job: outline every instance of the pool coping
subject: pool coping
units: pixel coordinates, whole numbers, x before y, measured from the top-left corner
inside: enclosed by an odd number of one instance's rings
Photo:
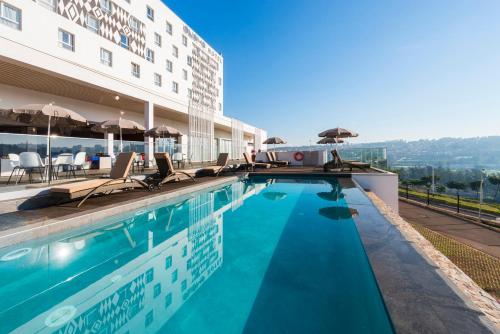
[[[489,294],[481,288],[468,276],[439,251],[426,239],[422,236],[407,222],[382,201],[378,196],[371,192],[366,192],[358,185],[372,203],[375,208],[400,234],[407,242],[433,269],[450,289],[459,297],[470,310],[477,313],[482,324],[493,333],[500,333],[500,304]],[[384,287],[387,283],[383,275],[377,274],[377,267],[380,263],[380,259],[374,261],[372,258],[377,251],[367,247],[366,235],[359,227],[359,223],[355,217],[356,224],[369,259],[390,315],[393,321],[395,316],[409,322],[403,324],[396,321],[394,325],[397,332],[411,332],[417,329],[407,330],[419,322],[430,321],[426,319],[416,319],[414,314],[409,315],[403,314],[401,310],[394,307],[389,300],[399,293]],[[426,298],[416,294],[414,298],[419,301]],[[410,291],[405,293],[414,293]]]
[[[246,174],[221,178],[217,178],[212,181],[191,185],[169,192],[165,192],[157,194],[153,193],[140,200],[134,199],[129,200],[116,204],[112,204],[82,212],[75,213],[58,218],[48,219],[44,221],[2,231],[0,231],[0,248],[11,246],[16,244],[34,239],[46,237],[72,229],[84,227],[89,227],[103,219],[117,214],[155,204],[204,190],[232,183],[242,178],[246,177]]]

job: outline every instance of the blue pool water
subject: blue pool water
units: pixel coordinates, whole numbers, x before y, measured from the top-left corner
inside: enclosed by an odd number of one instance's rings
[[[0,333],[177,333],[392,333],[392,327],[352,217],[358,212],[346,203],[370,204],[357,188],[342,188],[336,179],[278,179],[252,179],[240,181],[174,201],[109,218],[90,230],[82,229],[47,239],[34,241],[0,250]]]

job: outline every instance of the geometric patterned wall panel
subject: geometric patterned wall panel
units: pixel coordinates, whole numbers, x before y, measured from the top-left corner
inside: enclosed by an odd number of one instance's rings
[[[125,34],[129,40],[129,50],[144,58],[145,51],[146,37],[145,24],[139,21],[139,31],[137,32],[131,29],[129,23],[130,14],[124,9],[112,2],[111,3],[111,13],[102,10],[98,0],[58,0],[56,9],[57,13],[70,20],[86,28],[87,26],[87,15],[91,13],[99,22],[99,34],[105,38],[117,44],[120,44],[120,34]]]

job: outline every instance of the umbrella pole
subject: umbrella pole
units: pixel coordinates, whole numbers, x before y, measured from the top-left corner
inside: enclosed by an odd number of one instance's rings
[[[122,130],[120,125],[119,129],[120,133],[120,153],[124,152],[123,151],[123,147],[122,136]]]
[[[48,135],[47,142],[48,140],[47,146],[48,154],[47,154],[49,162],[48,163],[49,167],[48,174],[48,184],[52,183],[51,182],[52,176],[52,165],[51,146],[51,116],[49,113],[48,124],[48,128],[47,137]]]

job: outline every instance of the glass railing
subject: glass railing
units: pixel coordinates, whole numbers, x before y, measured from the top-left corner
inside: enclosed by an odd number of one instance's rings
[[[340,155],[343,160],[354,160],[369,163],[374,167],[384,169],[388,168],[387,157],[387,148],[380,147],[372,148],[359,148],[339,147],[338,150]],[[332,157],[329,151],[329,160]]]
[[[30,135],[22,134],[0,133],[0,156],[5,157],[10,153],[19,154],[23,152],[38,152],[43,159],[47,156],[47,147],[48,143],[46,135]],[[90,156],[100,153],[107,153],[107,140],[103,139],[84,138],[74,137],[51,136],[51,153],[53,157],[55,157],[62,153],[71,153],[75,154],[79,152],[85,152]]]

